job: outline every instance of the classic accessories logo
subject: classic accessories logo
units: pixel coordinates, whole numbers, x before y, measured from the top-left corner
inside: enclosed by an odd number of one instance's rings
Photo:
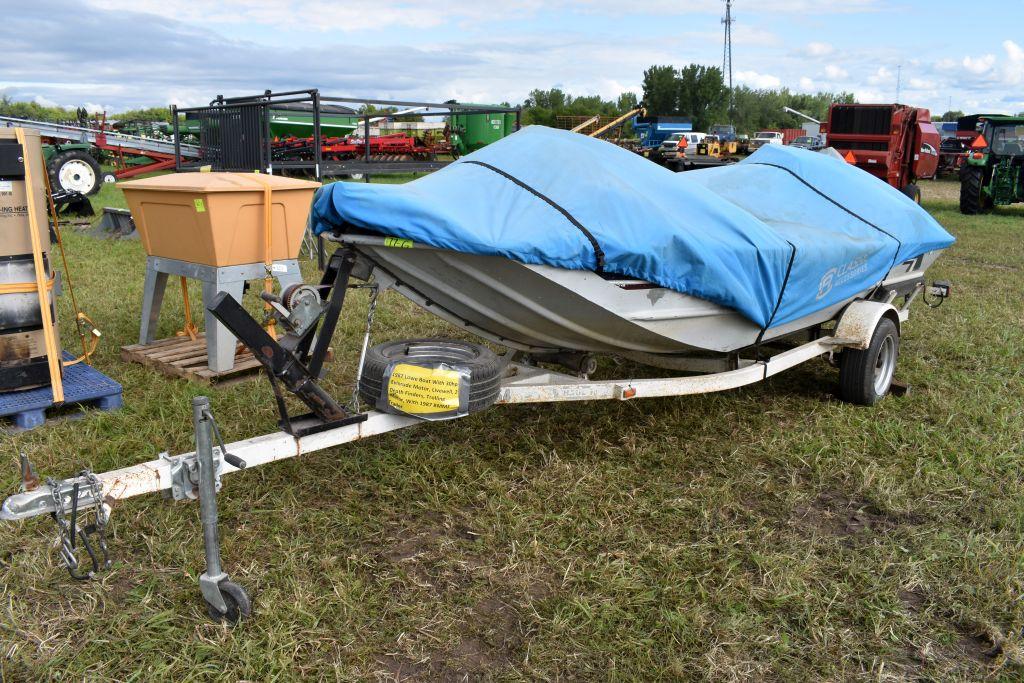
[[[857,276],[867,271],[868,267],[868,260],[866,256],[860,256],[845,264],[838,267],[831,268],[825,272],[820,281],[816,300],[819,300],[826,296],[835,286],[845,284]]]

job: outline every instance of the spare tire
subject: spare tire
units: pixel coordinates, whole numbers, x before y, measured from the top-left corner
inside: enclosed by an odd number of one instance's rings
[[[435,364],[444,364],[464,369],[469,372],[469,387],[468,412],[476,412],[489,406],[497,400],[506,363],[491,350],[481,345],[458,340],[444,339],[414,339],[389,342],[370,347],[367,351],[359,381],[359,395],[369,405],[376,406],[381,395],[384,378],[389,366],[395,363],[429,366]]]

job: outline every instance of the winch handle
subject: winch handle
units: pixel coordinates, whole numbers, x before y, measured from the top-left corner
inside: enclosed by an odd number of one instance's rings
[[[213,434],[217,441],[222,456],[225,461],[234,467],[241,470],[247,468],[247,463],[241,458],[228,452],[220,433],[216,422],[213,417],[212,413],[208,410],[204,410],[203,415],[210,423],[212,428]]]

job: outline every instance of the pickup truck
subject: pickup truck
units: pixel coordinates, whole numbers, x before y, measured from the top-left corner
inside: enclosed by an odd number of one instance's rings
[[[705,137],[705,133],[693,132],[688,132],[684,133],[675,133],[668,138],[660,145],[659,150],[662,162],[666,162],[676,159],[679,153],[688,149],[692,151],[701,140]]]
[[[749,147],[752,152],[767,144],[775,144],[782,145],[784,141],[784,133],[777,131],[760,131],[751,139]]]

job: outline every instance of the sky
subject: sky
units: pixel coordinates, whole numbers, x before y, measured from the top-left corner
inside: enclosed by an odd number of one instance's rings
[[[521,103],[532,89],[558,87],[572,94],[613,98],[625,91],[641,92],[642,73],[650,64],[722,64],[724,0],[507,0],[503,2],[402,0],[34,0],[5,15],[4,59],[0,61],[0,93],[17,100],[109,111],[164,105],[199,106],[222,94],[230,96],[316,87],[328,95],[408,100]],[[1024,111],[1024,0],[993,0],[974,12],[961,0],[733,0],[733,75],[735,84],[809,92],[853,92],[861,102],[889,102],[899,100],[940,113],[948,109],[993,113]]]

